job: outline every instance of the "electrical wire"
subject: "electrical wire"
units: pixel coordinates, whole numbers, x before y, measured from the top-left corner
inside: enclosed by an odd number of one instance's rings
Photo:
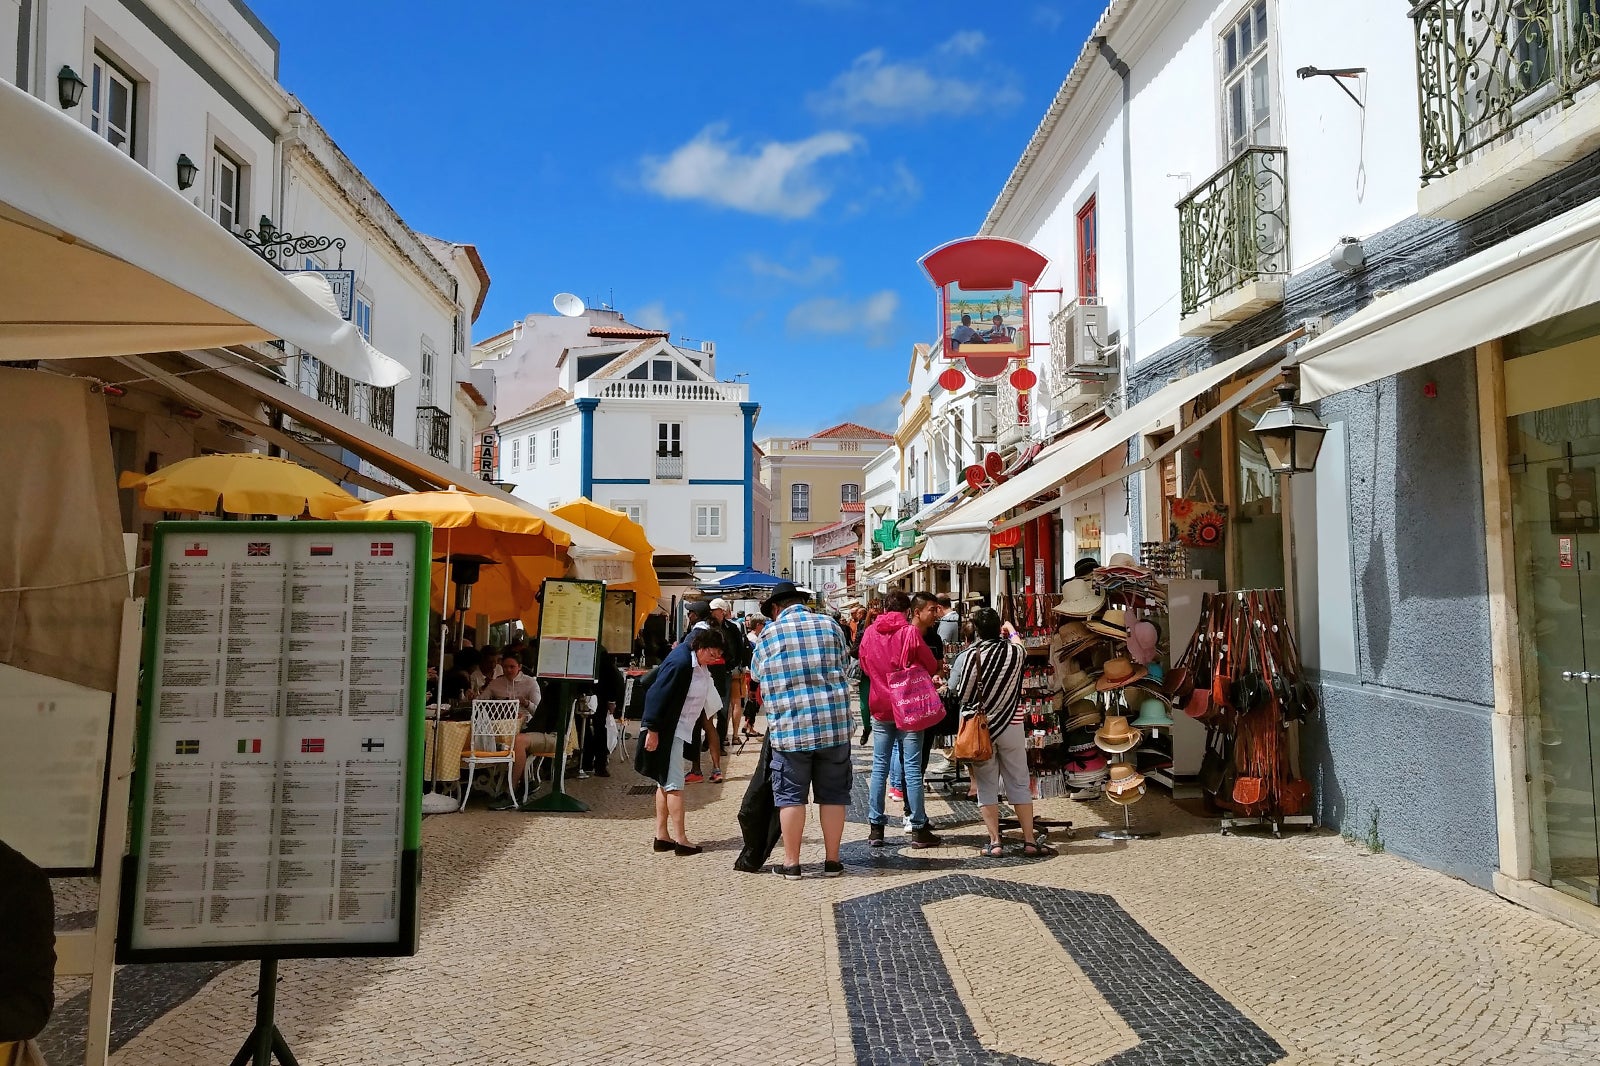
[[[0,588],[0,595],[22,594],[56,590],[100,583],[108,581],[123,579],[149,569],[149,564],[124,571],[111,574],[45,585]]]

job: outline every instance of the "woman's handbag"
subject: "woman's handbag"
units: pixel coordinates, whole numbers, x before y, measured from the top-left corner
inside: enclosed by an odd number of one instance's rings
[[[1198,781],[1204,793],[1214,796],[1222,795],[1228,783],[1228,773],[1231,761],[1227,756],[1225,738],[1218,730],[1209,730],[1206,748],[1198,775]]]
[[[1167,497],[1171,515],[1171,537],[1187,547],[1215,549],[1222,547],[1227,523],[1227,507],[1217,503],[1203,470],[1197,470],[1184,497]]]
[[[953,757],[958,760],[974,763],[988,762],[994,755],[993,743],[986,715],[979,713],[974,713],[967,716],[962,720],[952,751]]]
[[[909,732],[920,732],[940,724],[945,719],[946,708],[933,679],[925,669],[911,663],[911,644],[907,643],[902,653],[903,665],[887,675],[888,694],[896,728]],[[919,642],[924,638],[914,629],[909,629],[906,640]]]

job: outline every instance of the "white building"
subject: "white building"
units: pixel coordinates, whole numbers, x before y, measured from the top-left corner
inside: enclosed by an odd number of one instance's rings
[[[556,361],[557,385],[523,410],[496,422],[501,477],[521,499],[549,508],[582,496],[626,513],[642,525],[658,553],[693,555],[697,570],[710,577],[752,567],[757,540],[752,515],[756,511],[754,426],[760,406],[750,401],[746,383],[716,380],[714,347],[693,351],[676,347],[659,334],[640,341],[606,341],[586,336],[588,344],[566,348]]]

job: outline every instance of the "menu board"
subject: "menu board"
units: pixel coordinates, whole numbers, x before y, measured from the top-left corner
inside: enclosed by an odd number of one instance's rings
[[[128,892],[124,899],[119,961],[414,953],[430,532],[425,522],[166,522],[156,525],[147,627]]]
[[[631,657],[633,650],[635,607],[635,594],[633,590],[607,589],[604,594],[604,602],[600,643],[606,652],[626,658]]]
[[[563,579],[549,579],[544,582],[541,593],[536,674],[542,678],[591,680],[596,676],[597,651],[600,639],[605,590],[604,582]]]
[[[0,748],[0,839],[54,875],[91,874],[97,869],[107,754],[111,722],[111,694],[0,664],[0,734],[6,741]]]

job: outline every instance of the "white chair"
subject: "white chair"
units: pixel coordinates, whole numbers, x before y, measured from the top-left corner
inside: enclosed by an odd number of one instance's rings
[[[463,788],[460,809],[464,810],[470,797],[475,770],[480,766],[504,766],[507,790],[515,799],[515,788],[512,779],[516,743],[523,716],[519,700],[475,699],[473,703],[471,730],[467,748],[461,756],[462,766],[467,769],[467,779]]]
[[[550,768],[552,781],[557,763],[554,734],[542,733],[530,734],[531,742],[522,777],[522,802],[526,802],[534,787],[542,779],[541,774],[547,764]],[[581,752],[576,705],[584,700],[577,696],[573,711],[569,716],[566,749],[569,758]]]

